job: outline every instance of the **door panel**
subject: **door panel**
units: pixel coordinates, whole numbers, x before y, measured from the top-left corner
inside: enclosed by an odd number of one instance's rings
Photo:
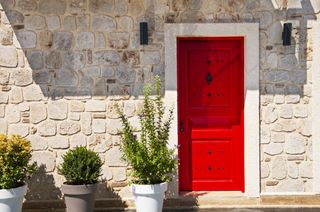
[[[178,38],[178,93],[179,143],[179,186],[180,190],[239,190],[244,191],[244,167],[243,110],[243,100],[244,96],[243,79],[243,38],[237,37],[233,38]]]

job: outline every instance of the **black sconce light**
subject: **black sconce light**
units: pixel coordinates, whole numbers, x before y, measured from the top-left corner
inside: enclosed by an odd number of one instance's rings
[[[283,46],[290,46],[291,44],[291,35],[292,27],[292,23],[284,23],[283,27],[282,38],[283,42]]]
[[[148,23],[146,22],[140,22],[140,44],[143,45],[148,45]]]

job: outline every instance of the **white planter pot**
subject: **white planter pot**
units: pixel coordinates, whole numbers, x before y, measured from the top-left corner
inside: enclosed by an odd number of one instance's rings
[[[164,193],[167,189],[168,184],[165,181],[165,183],[150,185],[139,185],[135,184],[131,186],[131,188],[133,195],[135,199],[136,209],[137,212],[161,212],[162,210],[163,205]]]
[[[0,192],[0,211],[3,212],[21,212],[22,208],[23,198],[27,191],[27,186],[26,184],[17,188],[7,189],[1,189]]]

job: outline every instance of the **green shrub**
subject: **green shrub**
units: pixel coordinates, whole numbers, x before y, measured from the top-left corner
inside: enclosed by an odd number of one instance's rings
[[[93,184],[97,182],[99,177],[101,176],[102,168],[101,168],[103,164],[99,156],[95,151],[89,150],[85,147],[76,147],[76,148],[67,152],[63,157],[63,162],[59,168],[58,166],[58,173],[62,175],[66,178],[66,184],[74,185],[78,185]]]
[[[128,119],[118,107],[118,112],[121,118],[123,128],[121,131],[121,141],[120,146],[123,153],[123,159],[128,162],[132,169],[130,174],[132,178],[132,183],[141,184],[157,184],[163,182],[170,181],[171,179],[170,175],[174,170],[176,166],[175,154],[175,150],[168,148],[168,142],[170,126],[173,118],[173,109],[170,108],[167,119],[165,116],[165,109],[161,95],[161,82],[159,77],[157,76],[155,80],[155,96],[151,96],[151,85],[147,84],[144,88],[144,102],[142,111],[140,115],[141,134],[139,138],[135,135],[132,127]]]
[[[0,134],[0,189],[6,189],[15,188],[20,186],[24,184],[26,179],[34,173],[36,169],[36,163],[29,164],[32,156],[31,151],[31,145],[29,141],[17,135],[12,135],[10,138],[6,135]]]

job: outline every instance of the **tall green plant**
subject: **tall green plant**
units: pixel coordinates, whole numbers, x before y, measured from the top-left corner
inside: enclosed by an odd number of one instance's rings
[[[12,135],[10,138],[6,135],[0,134],[0,189],[8,189],[18,187],[24,184],[26,179],[34,173],[36,169],[36,163],[29,164],[32,156],[31,151],[31,145],[29,141],[17,135]]]
[[[84,147],[76,147],[76,148],[67,152],[63,157],[63,163],[58,168],[58,173],[62,175],[66,178],[66,184],[74,185],[78,185],[93,184],[97,182],[99,177],[101,176],[102,168],[103,163],[97,153]]]
[[[174,170],[176,165],[175,154],[175,150],[168,148],[169,131],[173,118],[173,109],[169,110],[168,116],[165,116],[165,109],[161,94],[161,84],[160,77],[156,76],[154,86],[155,96],[151,96],[152,89],[150,84],[145,85],[144,90],[144,102],[141,114],[139,115],[141,128],[141,134],[139,137],[134,134],[133,128],[130,124],[128,118],[124,115],[123,111],[118,108],[118,112],[121,118],[123,128],[121,132],[121,142],[120,146],[123,153],[123,159],[128,162],[132,168],[131,175],[133,183],[140,184],[157,184],[163,182],[170,181],[171,179],[170,175]]]

